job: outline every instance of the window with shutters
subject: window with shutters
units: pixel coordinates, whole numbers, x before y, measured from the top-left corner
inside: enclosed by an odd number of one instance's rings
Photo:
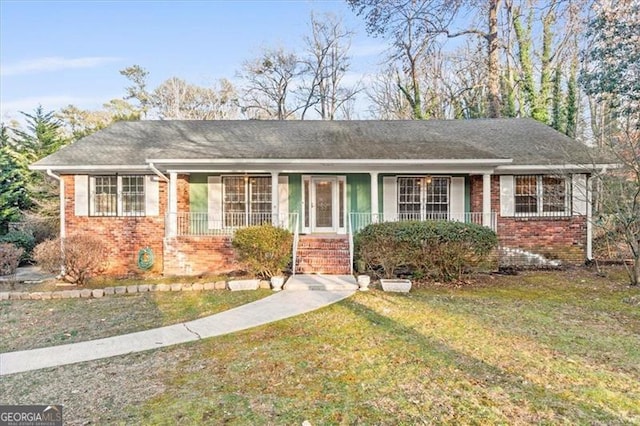
[[[449,208],[449,195],[450,179],[447,177],[423,177],[398,177],[398,211],[400,220],[440,220],[448,218]]]
[[[90,186],[89,211],[91,216],[145,216],[145,177],[142,175],[109,175],[107,176],[90,176],[89,181]]]
[[[223,184],[223,200],[224,226],[229,227],[235,227],[257,225],[271,223],[272,219],[272,180],[270,176],[223,176],[222,180]]]
[[[521,175],[515,177],[515,186],[514,190],[515,206],[515,212],[517,215],[548,216],[559,216],[568,215],[570,211],[570,206],[569,197],[570,191],[569,182],[567,178],[563,176],[547,175]]]

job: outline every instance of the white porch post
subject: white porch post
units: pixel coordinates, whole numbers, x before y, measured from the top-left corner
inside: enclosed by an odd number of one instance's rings
[[[169,175],[169,192],[168,197],[169,201],[168,216],[168,231],[167,233],[169,237],[174,237],[177,235],[178,221],[178,213],[177,208],[178,204],[177,195],[177,173],[172,171]]]
[[[279,181],[279,172],[271,172],[271,176],[272,180],[271,184],[272,188],[272,223],[275,227],[280,225],[279,216],[279,191],[278,187]]]
[[[483,175],[482,208],[482,222],[483,226],[491,227],[491,174],[485,173]]]
[[[371,215],[372,223],[378,222],[379,212],[378,184],[378,172],[370,172],[371,182]]]

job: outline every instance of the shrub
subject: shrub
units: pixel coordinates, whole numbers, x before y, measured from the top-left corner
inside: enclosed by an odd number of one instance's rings
[[[0,243],[8,243],[22,249],[22,254],[20,259],[20,263],[25,263],[32,260],[32,253],[35,246],[36,245],[34,236],[32,232],[25,230],[12,230],[0,237]]]
[[[64,268],[64,280],[79,285],[84,285],[92,277],[104,271],[107,265],[108,255],[108,250],[106,245],[98,238],[87,235],[75,235],[66,238],[64,241],[64,254],[61,248],[60,239],[48,240],[43,242],[37,246],[34,251],[34,258],[39,266],[46,271],[53,273],[59,273],[62,265]]]
[[[497,236],[493,231],[480,225],[443,221],[410,221],[406,222],[392,222],[373,224],[366,227],[356,235],[356,257],[364,262],[370,270],[378,270],[387,278],[393,277],[397,269],[401,267],[413,270],[420,274],[428,274],[439,280],[448,281],[461,278],[467,271],[485,261],[490,253],[497,245]]]
[[[283,271],[291,261],[293,237],[291,233],[287,230],[269,225],[261,225],[237,230],[234,236],[232,243],[239,261],[244,264],[248,271],[256,276],[266,278],[281,275]]]
[[[0,243],[0,275],[9,275],[15,273],[20,261],[20,259],[23,253],[23,249],[9,243]]]

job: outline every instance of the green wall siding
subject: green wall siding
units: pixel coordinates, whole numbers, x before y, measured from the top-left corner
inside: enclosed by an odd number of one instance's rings
[[[371,192],[370,178],[369,174],[346,174],[347,186],[347,208],[348,212],[357,212],[366,213],[370,212],[371,204],[370,194]]]
[[[289,174],[288,177],[289,206],[289,213],[302,213],[301,203],[302,193],[301,195],[302,182],[302,178],[301,174]]]
[[[190,212],[208,212],[208,174],[191,174],[190,177],[189,193],[190,201]]]

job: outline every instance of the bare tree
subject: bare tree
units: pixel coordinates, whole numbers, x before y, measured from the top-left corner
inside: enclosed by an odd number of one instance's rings
[[[332,120],[336,118],[336,114],[341,107],[355,97],[358,91],[358,87],[347,87],[344,83],[344,77],[350,67],[350,60],[348,53],[351,43],[353,32],[344,28],[341,20],[332,14],[325,14],[319,19],[311,14],[311,35],[305,37],[306,57],[302,62],[304,68],[302,71],[303,81],[301,89],[304,106],[301,112],[301,119],[304,119],[308,111],[313,108],[323,120]]]
[[[230,119],[238,117],[238,106],[236,92],[231,83],[225,79],[220,80],[214,87],[203,87],[191,84],[176,77],[171,77],[155,89],[151,97],[151,102],[161,119],[169,119],[210,120]]]
[[[240,76],[245,81],[241,103],[243,112],[253,118],[277,119],[282,120],[292,118],[301,106],[291,106],[292,93],[294,89],[295,80],[299,77],[301,70],[301,65],[297,55],[280,48],[278,49],[267,49],[257,58],[244,62]]]

